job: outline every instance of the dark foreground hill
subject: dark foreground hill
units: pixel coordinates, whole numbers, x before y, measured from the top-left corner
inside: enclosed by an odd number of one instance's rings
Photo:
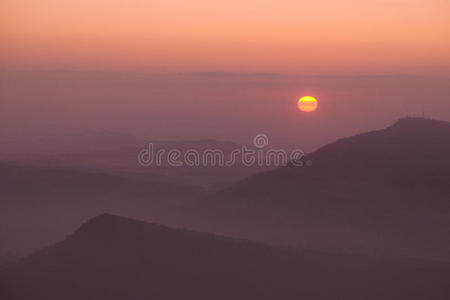
[[[326,254],[271,247],[256,243],[171,228],[110,215],[101,215],[87,222],[63,241],[26,258],[3,267],[0,271],[0,298],[7,300],[20,299],[47,300],[94,299],[98,300],[131,299],[194,299],[198,300],[215,299],[310,299],[353,299],[432,300],[447,299],[450,295],[450,265],[444,263],[388,258],[373,258],[357,256]]]
[[[448,238],[450,225],[450,123],[418,118],[406,118],[385,129],[361,134],[331,143],[304,157],[305,166],[301,167],[291,165],[253,176],[217,193],[198,203],[192,212],[200,214],[191,224],[200,228],[208,227],[218,233],[328,251],[341,251],[382,255],[398,255],[445,259],[450,260],[450,242]],[[305,162],[313,162],[309,167]]]
[[[204,194],[203,189],[193,186],[170,181],[158,175],[150,175],[144,180],[137,180],[109,174],[67,169],[31,166],[8,163],[0,163],[0,253],[10,251],[17,254],[21,254],[36,250],[63,238],[66,233],[72,231],[83,221],[105,211],[141,218],[149,218],[167,221],[167,211],[185,201],[189,201]]]

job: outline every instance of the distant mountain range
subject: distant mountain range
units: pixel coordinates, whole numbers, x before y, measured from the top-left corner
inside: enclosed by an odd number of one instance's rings
[[[30,140],[14,141],[1,141],[0,154],[19,154],[60,155],[62,154],[67,155],[94,154],[99,152],[104,153],[114,153],[120,151],[125,151],[131,149],[141,149],[147,147],[149,143],[155,144],[155,148],[174,149],[178,149],[182,151],[189,149],[200,149],[217,148],[227,152],[241,146],[241,145],[228,141],[221,141],[212,139],[182,140],[159,140],[139,138],[126,133],[110,131],[102,131],[90,130],[82,132],[46,138],[39,138]]]
[[[99,300],[130,299],[150,299],[167,300],[190,299],[194,300],[265,299],[277,300],[302,299],[317,300],[321,299],[376,300],[410,300],[421,299],[446,300],[450,294],[450,267],[448,263],[396,258],[375,258],[352,255],[329,254],[274,247],[261,244],[184,230],[180,230],[111,215],[103,214],[88,221],[63,241],[18,261],[0,267],[0,298],[11,300],[18,299],[49,300],[94,299]]]
[[[132,217],[138,217],[171,224],[177,222],[172,213],[180,204],[194,200],[205,194],[209,190],[219,188],[265,169],[260,167],[250,168],[244,166],[222,167],[171,167],[167,165],[144,167],[138,164],[138,152],[147,147],[148,143],[122,133],[91,131],[52,139],[45,139],[17,145],[17,152],[9,153],[7,145],[2,144],[0,150],[0,254],[4,251],[12,251],[20,254],[29,252],[58,239],[83,220],[105,211],[123,214]],[[227,153],[242,146],[231,142],[210,140],[184,141],[159,141],[153,142],[155,149],[186,151],[190,149],[219,149]]]
[[[262,170],[257,168],[166,168],[141,171],[126,168],[134,161],[137,148],[87,153],[57,155],[58,159],[37,161],[34,155],[28,160],[16,160],[0,163],[0,253],[16,249],[19,253],[28,252],[60,238],[83,220],[103,212],[109,212],[177,226],[277,244],[334,252],[420,257],[434,259],[450,260],[450,157],[450,123],[418,118],[406,118],[385,129],[361,134],[331,143],[306,156],[302,167],[291,165],[251,176],[234,184],[237,179]],[[210,140],[199,142],[166,142],[171,147],[176,146],[185,149],[217,146],[218,142]],[[228,187],[211,192],[210,184],[207,189],[190,183],[199,183],[204,179],[210,183],[222,181],[228,182]],[[229,150],[236,145],[224,142],[221,146]]]
[[[291,165],[252,176],[230,187],[212,194],[200,201],[191,210],[195,219],[188,224],[195,228],[207,228],[215,232],[269,242],[316,249],[383,255],[395,255],[450,259],[450,159],[450,123],[420,118],[406,118],[385,129],[361,134],[331,143],[306,156],[304,162],[309,161],[313,165],[300,167]]]
[[[183,159],[184,154],[190,150],[195,150],[201,154],[207,149],[218,150],[224,153],[225,160],[229,159],[231,151],[242,148],[242,145],[227,141],[220,141],[212,139],[169,141],[159,141],[140,139],[128,134],[105,131],[87,131],[81,133],[49,138],[18,142],[0,142],[0,162],[9,162],[42,167],[48,167],[67,168],[116,174],[132,178],[146,179],[155,175],[160,175],[173,182],[195,185],[210,189],[218,189],[261,171],[272,169],[276,166],[255,166],[249,167],[238,164],[228,167],[215,166],[210,163],[204,163],[201,155],[199,166],[191,167],[187,165],[175,167],[169,165],[167,161],[167,153],[172,150],[177,150],[181,153],[179,161]],[[143,150],[148,149],[150,142],[154,150],[153,155],[154,163],[146,167],[138,163],[138,154]],[[159,150],[163,150],[164,154],[161,164],[157,164],[155,156]]]

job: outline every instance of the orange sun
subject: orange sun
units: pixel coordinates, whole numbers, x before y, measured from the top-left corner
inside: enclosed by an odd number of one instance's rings
[[[318,106],[318,102],[317,101],[314,97],[310,96],[304,96],[298,100],[298,107],[301,111],[306,112],[312,112],[316,110]]]

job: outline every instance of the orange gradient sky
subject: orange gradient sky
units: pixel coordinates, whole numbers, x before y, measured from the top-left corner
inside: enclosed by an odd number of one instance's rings
[[[178,0],[154,1],[134,0],[1,0],[0,5],[0,68],[108,70],[187,71],[217,71],[343,74],[406,73],[441,75],[450,73],[450,1],[446,0],[358,0],[349,1],[325,0],[321,1],[265,0],[236,1]]]

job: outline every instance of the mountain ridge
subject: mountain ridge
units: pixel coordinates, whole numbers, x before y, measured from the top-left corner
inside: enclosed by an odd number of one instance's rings
[[[431,298],[444,300],[450,291],[446,283],[450,278],[450,265],[446,263],[394,258],[382,258],[322,253],[277,247],[236,239],[163,226],[108,214],[102,214],[87,221],[64,240],[16,262],[12,262],[0,269],[0,284],[9,288],[0,290],[0,295],[10,300],[21,299],[47,300],[60,299],[140,299],[149,298],[162,300],[189,299],[262,299],[266,300],[307,298],[314,300],[323,300],[338,297],[349,299],[402,299],[415,300]]]
[[[210,225],[219,233],[271,242],[307,247],[316,249],[337,249],[358,253],[369,253],[385,255],[403,255],[450,260],[450,243],[444,242],[450,223],[450,156],[450,122],[407,117],[386,128],[337,140],[305,156],[303,161],[310,160],[312,165],[295,166],[291,165],[251,176],[227,188],[208,195],[191,209],[201,211],[204,221],[198,217],[190,223],[197,228]],[[391,249],[386,245],[395,245]]]

